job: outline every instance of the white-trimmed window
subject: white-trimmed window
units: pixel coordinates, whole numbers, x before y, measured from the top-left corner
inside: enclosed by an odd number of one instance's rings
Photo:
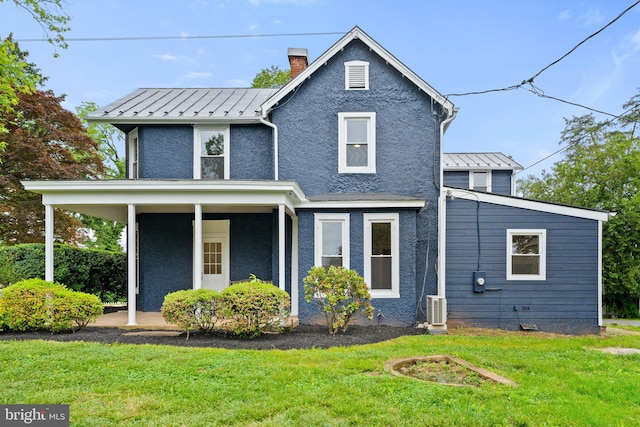
[[[349,213],[342,214],[316,213],[314,217],[314,240],[315,244],[314,251],[314,265],[322,266],[328,269],[331,265],[349,268],[350,260],[349,232],[350,228],[349,221]]]
[[[469,188],[473,190],[488,192],[491,192],[491,171],[485,170],[481,171],[469,171]]]
[[[507,229],[507,280],[546,280],[546,230],[542,229]]]
[[[129,179],[135,179],[139,178],[139,151],[138,130],[137,128],[129,132],[128,137],[128,167]]]
[[[339,163],[339,173],[376,173],[376,112],[344,112],[338,114],[339,153],[338,157]]]
[[[369,90],[369,63],[364,61],[350,61],[344,63],[345,67],[345,90]]]
[[[218,180],[223,179],[229,179],[229,128],[224,126],[220,127],[203,127],[197,126],[194,132],[194,179]]]
[[[399,298],[399,215],[395,213],[373,213],[363,215],[364,223],[364,278],[370,290],[372,298]]]

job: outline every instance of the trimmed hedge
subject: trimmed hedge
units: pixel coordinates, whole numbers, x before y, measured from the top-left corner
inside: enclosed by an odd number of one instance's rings
[[[127,271],[126,254],[99,250],[78,248],[73,246],[56,244],[54,248],[54,281],[63,283],[70,289],[96,295],[104,302],[114,302],[126,300],[127,292],[127,284],[126,275]],[[33,278],[43,279],[45,274],[45,248],[43,244],[21,244],[19,245],[0,247],[0,287],[23,280]]]
[[[0,299],[0,317],[7,328],[16,331],[48,330],[52,332],[67,330],[79,330],[102,314],[103,306],[97,296],[71,290],[60,284],[48,282],[40,279],[29,279],[15,284],[3,289]]]
[[[286,327],[286,321],[290,312],[290,299],[288,294],[271,283],[262,281],[253,276],[250,281],[237,283],[226,288],[221,292],[221,299],[224,317],[227,321],[224,328],[241,338],[255,338],[265,332],[282,332]]]
[[[183,330],[187,332],[187,340],[189,337],[190,330],[198,328],[202,332],[209,332],[213,330],[219,318],[220,294],[216,290],[202,289],[196,290],[183,290],[174,292],[165,296],[161,311],[163,318],[169,323],[178,325]]]
[[[210,332],[219,324],[219,329],[242,338],[255,338],[265,332],[282,332],[286,327],[286,323],[290,310],[289,294],[268,282],[264,282],[252,276],[251,280],[232,285],[221,292],[203,289],[195,290],[182,290],[166,295],[161,310],[163,317],[168,323],[175,324],[187,332],[187,340],[190,330],[197,328],[204,332]]]

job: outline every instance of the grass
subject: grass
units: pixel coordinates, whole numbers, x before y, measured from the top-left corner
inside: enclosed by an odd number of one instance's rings
[[[640,332],[640,326],[626,325],[621,325],[614,323],[612,323],[607,326],[615,327],[615,328],[627,330],[635,332]]]
[[[111,345],[38,341],[0,341],[0,404],[19,403],[70,403],[71,426],[129,425],[134,426],[352,426],[356,425],[379,426],[632,426],[640,424],[640,355],[609,355],[593,349],[599,347],[640,347],[640,336],[574,337],[496,333],[481,335],[455,332],[445,336],[412,336],[372,345],[323,350],[247,351],[142,345]],[[516,388],[487,382],[479,387],[451,387],[390,375],[382,369],[388,359],[444,353],[454,355],[520,383]]]

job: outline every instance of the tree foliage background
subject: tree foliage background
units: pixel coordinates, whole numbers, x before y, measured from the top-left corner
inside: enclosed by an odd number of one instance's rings
[[[290,79],[290,71],[281,69],[277,66],[271,66],[271,67],[263,69],[255,76],[252,82],[252,88],[282,88]]]
[[[560,144],[566,146],[564,159],[554,164],[549,172],[543,171],[540,177],[529,176],[519,182],[519,192],[525,197],[610,211],[617,214],[603,224],[603,301],[607,312],[621,317],[637,317],[640,294],[640,139],[639,135],[640,117],[640,92],[623,105],[624,113],[616,119],[597,121],[592,114],[565,119],[566,126],[561,135]]]

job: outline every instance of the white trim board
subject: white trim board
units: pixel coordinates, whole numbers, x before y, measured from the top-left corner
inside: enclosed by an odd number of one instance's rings
[[[559,205],[551,203],[520,198],[499,195],[447,187],[442,187],[443,195],[449,198],[455,198],[473,201],[477,201],[499,205],[557,214],[587,219],[602,221],[607,221],[615,213],[606,212],[571,206],[563,205]]]

